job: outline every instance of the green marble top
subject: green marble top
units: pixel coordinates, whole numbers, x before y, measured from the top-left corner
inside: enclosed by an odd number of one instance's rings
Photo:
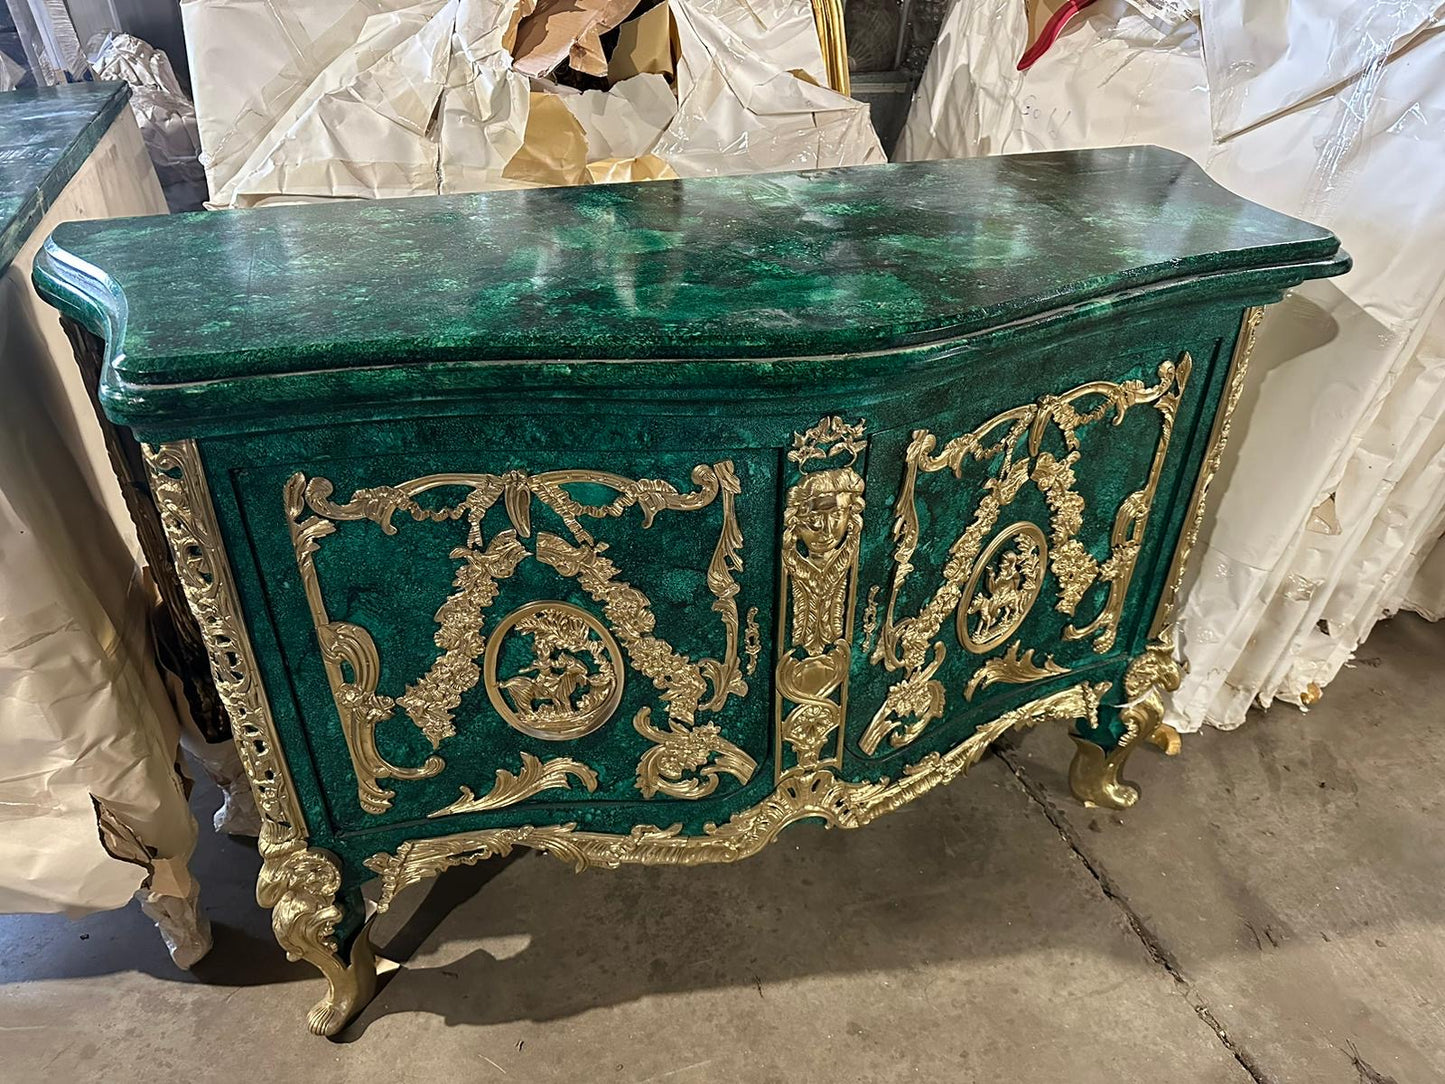
[[[129,88],[122,82],[73,84],[0,93],[0,271],[4,271],[40,221],[43,215],[83,162],[129,98]]]
[[[544,370],[565,381],[620,384],[625,366],[577,363],[646,359],[672,367],[654,382],[716,381],[718,362],[776,367],[776,359],[847,360],[987,330],[1084,302],[1190,282],[1248,278],[1278,288],[1348,267],[1332,233],[1235,197],[1183,156],[1151,146],[681,181],[501,192],[456,197],[324,204],[68,224],[56,230],[34,274],[41,293],[112,341],[103,401],[117,422],[197,410],[206,390],[246,382],[243,398],[255,403],[257,377],[285,373],[286,399],[355,394],[360,372],[389,395],[425,396],[433,385],[384,375],[399,365],[442,367],[453,390],[537,379]]]

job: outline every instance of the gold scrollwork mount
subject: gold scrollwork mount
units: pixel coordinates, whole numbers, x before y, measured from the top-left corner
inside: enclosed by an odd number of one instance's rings
[[[394,852],[375,854],[364,863],[382,878],[381,909],[386,909],[402,889],[457,865],[471,865],[491,857],[506,855],[518,846],[529,847],[569,863],[579,871],[590,867],[615,868],[625,864],[692,865],[737,861],[752,855],[774,840],[785,827],[805,818],[820,818],[828,827],[857,828],[964,774],[1003,733],[1052,721],[1076,722],[1085,727],[1097,726],[1099,707],[1111,684],[1080,682],[1023,705],[981,726],[965,741],[946,752],[932,752],[904,769],[897,779],[858,782],[842,779],[829,768],[795,768],[784,774],[768,797],[719,825],[707,825],[701,835],[683,835],[679,824],[666,828],[640,825],[625,835],[580,830],[575,823],[498,828],[405,842]]]
[[[338,902],[341,883],[341,865],[332,853],[309,845],[306,823],[283,752],[244,622],[199,452],[191,440],[142,447],[162,524],[174,554],[181,586],[200,626],[219,694],[231,720],[235,745],[254,792],[262,822],[258,846],[263,861],[255,892],[259,904],[272,910],[273,934],[292,960],[304,960],[320,970],[327,981],[327,993],[307,1014],[312,1033],[333,1036],[371,997],[375,987],[375,964],[365,924],[353,937],[348,951],[343,951],[336,932],[346,915]]]
[[[655,744],[639,760],[636,784],[642,793],[694,799],[713,792],[722,773],[746,783],[757,763],[712,724],[698,724],[698,714],[719,712],[732,696],[744,697],[762,647],[753,610],[742,633],[737,600],[743,540],[734,505],[740,486],[731,460],[693,467],[693,490],[684,493],[662,479],[633,479],[597,470],[433,474],[394,484],[357,489],[347,501],[334,501],[332,481],[296,474],[283,492],[298,567],[317,632],[364,811],[377,814],[390,808],[394,792],[380,788],[380,779],[421,779],[436,775],[445,765],[437,755],[414,767],[391,764],[377,750],[374,730],[401,708],[436,749],[456,733],[455,713],[464,695],[481,683],[496,713],[518,731],[549,741],[575,740],[607,724],[621,703],[627,662],[657,688],[668,715],[665,729],[651,726],[647,708],[633,720],[635,730]],[[334,533],[339,522],[369,520],[392,536],[401,512],[418,521],[467,523],[465,542],[450,553],[459,563],[451,593],[435,613],[437,656],[429,669],[395,698],[376,692],[380,661],[372,638],[362,627],[328,617],[315,560],[322,539]],[[691,512],[718,505],[721,529],[704,576],[725,635],[722,658],[689,659],[660,636],[648,596],[628,582],[583,521],[619,517],[636,507],[646,530],[662,512]],[[499,768],[495,785],[480,798],[470,788],[432,817],[502,807],[547,789],[567,788],[573,778],[595,788],[595,771],[570,757],[524,764],[521,776]],[[526,560],[535,560],[575,583],[601,610],[602,617],[560,600],[533,600],[487,627],[488,612],[504,581]],[[508,638],[530,641],[532,661],[505,675],[498,673]],[[552,512],[567,536],[533,527],[534,503]],[[567,487],[577,484],[609,490],[615,497],[597,504],[582,501]],[[459,501],[425,504],[417,499],[432,490],[465,490]],[[487,537],[488,512],[500,504],[508,526]]]
[[[865,422],[850,424],[837,416],[828,416],[804,432],[795,434],[788,457],[799,475],[786,494],[780,544],[781,565],[777,662],[775,668],[775,753],[777,778],[785,774],[784,745],[790,750],[797,767],[841,766],[857,591],[858,567],[865,504],[863,476],[854,468],[866,447]]]
[[[544,600],[528,603],[502,618],[488,640],[483,659],[483,682],[493,709],[511,726],[528,735],[551,741],[573,740],[591,733],[607,723],[621,702],[624,686],[624,667],[617,641],[600,621],[581,608],[562,601]],[[497,671],[500,648],[513,630],[531,636],[533,660],[514,676],[500,680]]]
[[[1127,809],[1139,800],[1138,788],[1122,779],[1121,772],[1134,749],[1141,743],[1150,743],[1172,757],[1180,751],[1180,736],[1173,727],[1164,722],[1165,708],[1163,693],[1177,691],[1186,668],[1176,658],[1172,632],[1168,629],[1128,666],[1123,683],[1127,700],[1117,711],[1126,731],[1115,747],[1108,751],[1084,736],[1072,734],[1077,749],[1069,771],[1070,787],[1075,796],[1086,805],[1114,809]],[[1091,732],[1098,724],[1084,723],[1084,729]]]
[[[952,613],[961,645],[970,652],[984,654],[1013,638],[1039,596],[1045,568],[1053,572],[1059,592],[1054,608],[1072,619],[1062,632],[1065,640],[1091,639],[1094,652],[1103,654],[1114,646],[1124,605],[1168,451],[1176,415],[1194,366],[1189,352],[1159,364],[1154,385],[1140,380],[1094,381],[1004,412],[939,447],[938,438],[926,429],[916,430],[905,452],[905,472],[894,509],[894,566],[888,599],[869,660],[899,674],[860,739],[860,749],[873,756],[885,740],[896,749],[914,742],[943,712],[947,693],[938,673],[948,649],[937,633]],[[1086,502],[1076,489],[1075,468],[1083,455],[1079,432],[1108,419],[1121,424],[1128,410],[1151,406],[1159,418],[1160,433],[1144,484],[1126,496],[1115,513],[1108,557],[1099,562],[1079,539]],[[947,470],[959,478],[967,461],[988,465],[989,475],[969,523],[949,547],[938,586],[916,614],[899,613],[900,593],[921,542],[916,490],[921,476]],[[1026,520],[998,528],[1002,514],[1029,485],[1037,489],[1049,509],[1048,532]],[[1014,658],[982,663],[964,696],[992,681],[1019,679],[1029,668],[1015,650]],[[1090,590],[1102,583],[1108,592],[1094,619],[1082,623],[1074,615]],[[1048,433],[1056,433],[1059,452],[1043,446]]]

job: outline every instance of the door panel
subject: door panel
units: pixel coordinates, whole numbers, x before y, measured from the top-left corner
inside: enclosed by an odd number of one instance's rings
[[[757,629],[771,619],[774,586],[768,554],[773,531],[776,454],[765,451],[629,454],[609,451],[544,454],[488,449],[462,453],[338,459],[238,471],[237,483],[252,531],[288,531],[294,562],[262,573],[282,630],[283,648],[333,821],[343,831],[396,822],[567,806],[627,827],[686,816],[664,810],[735,791],[757,775],[769,756],[769,714]]]

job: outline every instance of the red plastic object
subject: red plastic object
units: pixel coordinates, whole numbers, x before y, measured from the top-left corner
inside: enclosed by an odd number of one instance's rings
[[[1095,0],[1070,0],[1058,9],[1045,25],[1036,40],[1027,48],[1017,65],[1018,71],[1026,71],[1045,54],[1057,39],[1069,21],[1082,10],[1092,4]]]

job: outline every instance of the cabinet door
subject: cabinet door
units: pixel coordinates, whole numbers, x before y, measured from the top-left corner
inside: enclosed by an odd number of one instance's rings
[[[772,615],[775,450],[625,452],[614,449],[428,449],[385,456],[300,457],[234,472],[304,729],[333,826],[344,832],[410,822],[414,832],[458,831],[477,824],[579,821],[608,832],[713,819],[753,780],[770,783],[768,702],[759,631]]]
[[[893,775],[928,752],[954,746],[1006,711],[1071,686],[1081,686],[1067,707],[1121,703],[1120,679],[1130,653],[1137,651],[1163,584],[1158,581],[1179,531],[1179,491],[1187,489],[1197,465],[1196,430],[1209,396],[1212,372],[1226,342],[1196,333],[1183,342],[1165,332],[1120,348],[1104,335],[1036,357],[1018,356],[981,373],[978,393],[941,397],[945,406],[922,415],[920,423],[873,437],[868,484],[871,499],[891,504],[886,520],[871,522],[863,559],[868,590],[846,747],[851,776]]]

